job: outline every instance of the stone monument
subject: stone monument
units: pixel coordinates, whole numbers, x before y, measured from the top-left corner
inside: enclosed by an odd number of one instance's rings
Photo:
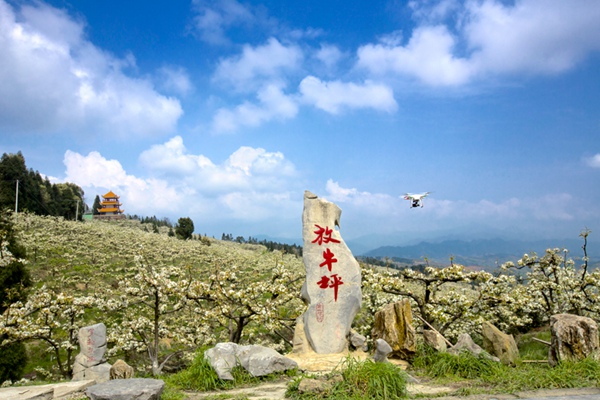
[[[306,280],[302,288],[302,298],[308,306],[301,319],[296,335],[305,337],[294,339],[300,341],[307,339],[302,347],[303,351],[312,351],[322,354],[332,354],[344,352],[348,347],[348,337],[353,320],[361,306],[361,275],[360,266],[343,240],[338,229],[342,210],[336,205],[307,191],[304,195],[303,226],[303,261],[306,271]]]
[[[78,333],[78,338],[80,349],[80,353],[75,357],[75,361],[73,367],[73,381],[86,380],[94,380],[98,383],[104,382],[110,380],[110,372],[111,364],[107,363],[104,356],[107,348],[106,331],[106,326],[102,323],[81,328]]]

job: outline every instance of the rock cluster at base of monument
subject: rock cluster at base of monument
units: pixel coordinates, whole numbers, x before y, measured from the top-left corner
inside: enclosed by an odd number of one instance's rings
[[[306,191],[304,195],[304,206],[302,218],[303,228],[303,260],[306,271],[306,280],[302,288],[302,298],[308,306],[302,317],[303,332],[296,331],[294,341],[294,352],[306,352],[313,351],[320,354],[330,354],[341,353],[349,348],[348,336],[353,320],[360,308],[362,298],[361,289],[361,273],[360,266],[343,240],[338,230],[341,210],[338,206]]]
[[[121,380],[121,379],[107,381],[87,388],[85,394],[92,400],[159,400],[165,385],[164,381],[155,379],[132,378],[134,379]]]
[[[597,323],[591,318],[568,314],[558,314],[552,316],[550,321],[551,339],[551,343],[548,362],[552,366],[557,365],[559,361],[576,361],[585,359],[587,357],[598,359],[599,353],[599,336]]]
[[[412,324],[412,313],[409,300],[404,298],[401,301],[387,305],[375,314],[374,326],[372,330],[372,336],[374,340],[379,339],[383,339],[391,346],[392,350],[391,356],[406,360],[412,359],[416,352],[416,332]]]
[[[519,355],[518,347],[514,338],[512,335],[505,334],[492,324],[488,322],[484,322],[482,326],[483,344],[483,348],[490,354],[499,358],[500,362],[506,365],[512,366],[516,365]]]
[[[235,343],[227,342],[229,343],[219,343],[214,347],[206,351],[204,356],[208,360],[220,379],[227,380],[234,380],[230,370],[237,366],[241,366],[253,376],[264,376],[276,372],[280,372],[292,369],[297,368],[297,362],[281,355],[277,351],[263,346],[253,345],[241,346]]]
[[[76,381],[85,380],[94,380],[99,383],[110,380],[110,372],[111,364],[107,363],[104,356],[107,348],[106,333],[106,326],[102,323],[97,324],[81,328],[78,333],[78,338],[80,349],[80,353],[75,357],[75,361],[73,367],[73,376],[72,380]]]

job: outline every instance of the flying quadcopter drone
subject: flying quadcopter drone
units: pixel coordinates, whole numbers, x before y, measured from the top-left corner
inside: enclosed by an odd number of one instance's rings
[[[417,194],[407,193],[404,195],[404,199],[410,201],[410,208],[424,207],[423,206],[423,200],[426,196],[430,194],[432,192],[424,192],[426,193],[421,193]]]

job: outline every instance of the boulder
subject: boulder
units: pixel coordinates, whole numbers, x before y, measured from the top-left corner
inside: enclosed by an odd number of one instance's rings
[[[482,326],[483,342],[483,346],[486,351],[492,355],[498,357],[503,364],[513,366],[515,365],[519,357],[519,352],[513,336],[502,332],[492,324],[488,322],[484,322]]]
[[[361,350],[366,352],[368,349],[367,342],[367,338],[363,335],[359,334],[359,333],[352,329],[351,328],[349,335],[349,341],[352,348],[357,350]]]
[[[92,400],[159,400],[165,385],[164,381],[155,379],[150,379],[135,378],[131,379],[123,380],[120,379],[107,381],[87,388],[85,394]]]
[[[428,345],[438,352],[447,352],[447,344],[442,335],[437,332],[433,330],[424,330],[423,333],[424,344]]]
[[[581,360],[587,357],[598,359],[599,343],[598,328],[596,322],[591,318],[567,314],[558,314],[552,316],[550,321],[551,337],[551,345],[549,351],[549,365],[554,366],[561,361],[576,361]]]
[[[456,344],[448,350],[449,353],[457,355],[461,352],[466,351],[476,356],[482,355],[483,356],[494,361],[499,362],[500,360],[496,357],[491,355],[484,350],[472,340],[471,336],[467,333],[462,333],[459,337]]]
[[[239,346],[236,354],[240,365],[253,376],[257,377],[266,375],[277,372],[281,372],[292,369],[297,368],[297,363],[294,361],[286,357],[281,355],[276,351],[267,347],[256,345],[250,345],[246,346]]]
[[[129,379],[133,377],[134,371],[133,367],[129,366],[124,360],[118,359],[112,366],[110,369],[109,374],[111,380],[116,379]]]
[[[348,336],[353,320],[361,306],[361,273],[360,266],[343,240],[338,229],[342,210],[336,205],[306,191],[304,195],[304,208],[302,217],[303,227],[303,261],[306,271],[306,280],[302,288],[301,296],[307,305],[307,311],[303,314],[304,330],[307,341],[315,353],[326,354],[343,353],[348,347]]]
[[[228,343],[219,343],[214,347],[205,351],[204,356],[209,362],[221,380],[234,380],[231,370],[238,365],[236,355],[238,345],[230,342]]]
[[[395,303],[389,304],[375,314],[374,326],[372,330],[372,336],[374,340],[379,339],[383,339],[391,346],[392,350],[391,356],[410,361],[416,352],[416,332],[412,324],[412,314],[409,299],[404,299]]]
[[[234,343],[219,343],[215,347],[210,349],[205,352],[205,357],[209,362],[221,380],[234,380],[231,371],[235,366],[240,366],[247,370],[253,376],[262,376],[291,369],[297,368],[297,363],[293,360],[283,356],[272,349],[258,345],[240,346]]]
[[[389,362],[387,358],[390,353],[392,352],[392,348],[385,340],[381,339],[377,339],[375,342],[375,348],[376,346],[375,352],[373,358],[375,362]]]

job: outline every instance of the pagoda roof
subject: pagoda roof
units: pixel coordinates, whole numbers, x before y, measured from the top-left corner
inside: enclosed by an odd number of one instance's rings
[[[101,213],[115,212],[119,212],[121,213],[124,211],[118,208],[101,208],[97,210]]]
[[[119,196],[117,196],[114,192],[110,191],[108,192],[104,195],[101,197],[108,198],[119,198]]]

